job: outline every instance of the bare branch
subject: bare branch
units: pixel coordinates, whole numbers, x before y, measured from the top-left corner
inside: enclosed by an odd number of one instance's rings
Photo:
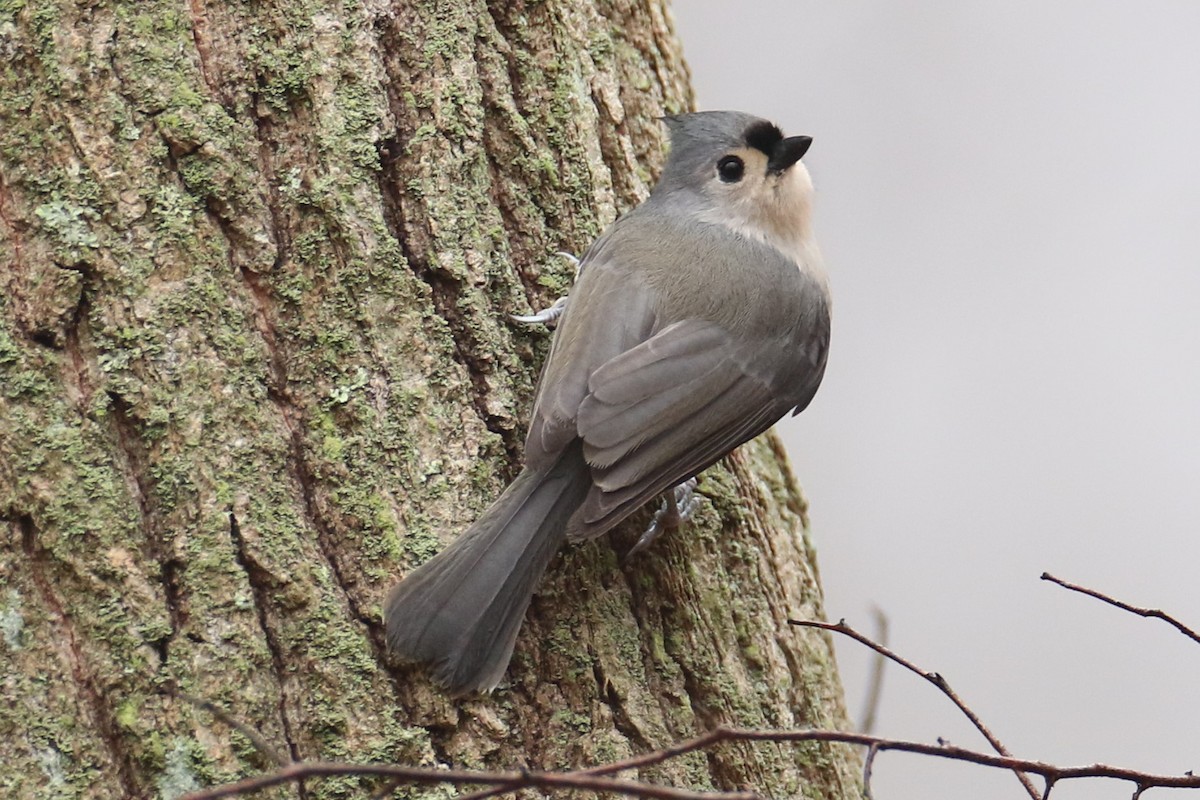
[[[1145,618],[1156,618],[1164,621],[1195,642],[1200,644],[1200,633],[1192,629],[1170,615],[1161,610],[1136,607],[1092,589],[1067,582],[1044,571],[1040,576],[1042,580],[1049,581],[1069,590],[1089,596],[1126,611]]]
[[[865,796],[871,797],[871,777],[877,754],[889,749],[1013,771],[1034,800],[1047,800],[1058,781],[1072,779],[1114,779],[1134,784],[1133,800],[1152,788],[1200,788],[1200,777],[1188,771],[1182,775],[1159,775],[1101,764],[1067,767],[1013,757],[940,674],[924,670],[841,621],[835,624],[806,620],[789,620],[789,624],[840,633],[868,647],[883,659],[890,660],[933,684],[957,706],[996,751],[995,755],[957,747],[941,740],[936,744],[882,738],[871,734],[810,729],[788,730],[759,730],[721,727],[664,748],[622,760],[567,772],[540,772],[524,770],[494,772],[385,765],[325,762],[287,763],[274,772],[185,795],[185,800],[206,800],[251,794],[273,786],[338,775],[375,776],[386,779],[375,796],[386,797],[404,783],[473,785],[485,788],[464,796],[464,800],[482,800],[527,788],[562,789],[662,800],[759,800],[759,796],[749,791],[705,791],[676,788],[610,776],[629,770],[636,770],[727,742],[834,742],[867,747],[863,776]],[[1041,578],[1143,617],[1158,617],[1200,644],[1200,635],[1161,610],[1140,608],[1044,573]],[[210,703],[178,693],[181,697],[208,711],[247,736],[264,755],[273,760],[283,760],[258,733]],[[1044,791],[1038,792],[1029,776],[1038,775],[1044,780]]]
[[[568,789],[593,792],[609,792],[626,796],[662,800],[761,800],[754,792],[696,791],[573,772],[500,771],[496,772],[331,762],[295,762],[274,772],[202,790],[184,795],[182,800],[215,800],[219,798],[248,795],[270,787],[316,777],[347,776],[376,776],[413,783],[426,784],[446,783],[484,785],[499,784],[505,792],[526,788]]]
[[[919,676],[934,685],[956,705],[998,754],[1010,757],[1010,753],[979,717],[954,691],[943,676],[938,673],[924,670],[885,646],[876,642],[852,628],[843,619],[835,624],[821,621],[788,619],[789,623],[796,626],[814,628],[839,633],[855,640],[877,653]],[[1032,800],[1042,800],[1042,795],[1027,776],[1018,772],[1017,776]]]
[[[450,783],[494,786],[508,793],[522,788],[568,789],[664,800],[760,800],[753,792],[702,792],[605,777],[600,773],[620,771],[636,761],[639,765],[652,764],[729,741],[798,742],[836,742],[864,746],[875,752],[891,750],[954,760],[1040,776],[1046,780],[1047,790],[1038,797],[1047,799],[1050,787],[1065,779],[1112,779],[1133,783],[1138,795],[1150,788],[1177,788],[1200,789],[1200,775],[1160,775],[1101,764],[1063,768],[1043,762],[969,750],[958,746],[889,739],[860,733],[808,729],[786,730],[761,730],[720,727],[692,739],[637,758],[573,772],[542,772],[520,771],[492,772],[329,762],[294,763],[275,772],[185,795],[184,800],[216,800],[223,797],[243,796],[263,789],[308,778],[339,775],[373,775],[413,783]]]
[[[722,740],[721,728],[718,728],[688,740],[654,751],[607,764],[581,770],[582,774],[599,775],[609,775],[631,769],[638,769],[660,763],[687,753],[706,748]]]
[[[949,744],[936,745],[909,741],[888,739],[864,734],[816,730],[762,730],[727,728],[717,728],[717,741],[761,741],[784,742],[809,741],[841,742],[872,747],[880,751],[890,750],[920,754],[1038,775],[1052,783],[1070,779],[1100,778],[1127,781],[1146,788],[1200,788],[1200,776],[1190,774],[1176,775],[1157,775],[1130,769],[1101,764],[1072,767],[1061,767],[1043,762],[969,750]]]

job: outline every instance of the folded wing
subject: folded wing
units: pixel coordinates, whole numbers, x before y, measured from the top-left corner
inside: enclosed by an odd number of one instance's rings
[[[717,324],[701,320],[685,320],[666,327],[647,340],[608,361],[593,372],[577,415],[577,430],[584,442],[584,457],[592,469],[594,485],[572,523],[572,537],[584,538],[600,534],[662,491],[700,471],[742,443],[764,431],[792,407],[787,400],[776,397],[769,376],[760,374],[750,356],[763,350],[763,342],[737,342]]]

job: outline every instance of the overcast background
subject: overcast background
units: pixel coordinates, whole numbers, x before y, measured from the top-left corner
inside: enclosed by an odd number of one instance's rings
[[[1037,580],[1044,570],[1200,625],[1200,22],[1197,2],[838,2],[677,0],[673,10],[702,108],[750,110],[816,140],[805,160],[817,185],[817,232],[834,282],[834,345],[825,383],[810,409],[782,429],[810,502],[829,614],[869,630],[873,604],[891,618],[891,646],[926,668],[942,672],[1015,754],[1070,765],[1099,761],[1172,774],[1200,768],[1200,648],[1159,621],[1142,619]],[[873,786],[877,800],[1025,798],[1011,773],[887,752],[877,759]],[[877,734],[987,747],[935,688],[894,668],[887,675]],[[870,662],[862,647],[840,640],[837,650],[852,715],[859,716]],[[1054,800],[1130,798],[1130,785],[1089,780],[1056,786]],[[1153,797],[1194,796],[1157,789]]]

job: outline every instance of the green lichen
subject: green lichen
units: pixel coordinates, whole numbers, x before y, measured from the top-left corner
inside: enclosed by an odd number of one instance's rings
[[[342,405],[348,403],[353,395],[367,385],[369,378],[369,374],[366,368],[360,365],[356,368],[353,376],[348,380],[340,383],[329,391],[329,400],[335,404]]]
[[[192,768],[192,744],[182,739],[176,739],[167,754],[165,767],[155,780],[161,800],[172,800],[190,792],[197,791],[201,786]]]
[[[382,110],[375,88],[349,79],[339,85],[335,98],[338,114],[323,132],[323,144],[344,156],[362,172],[354,174],[360,179],[371,175],[379,169],[379,157],[376,144],[382,127]]]
[[[295,36],[282,43],[272,43],[264,40],[252,43],[246,50],[247,59],[261,76],[260,83],[263,98],[275,112],[287,112],[294,106],[307,98],[309,88],[320,67],[312,48],[304,46],[311,25],[295,30]]]
[[[125,697],[117,707],[114,714],[117,724],[128,730],[135,730],[139,710],[137,701],[131,697]]]
[[[90,227],[92,223],[99,219],[99,215],[94,209],[78,206],[60,198],[56,198],[35,208],[34,213],[42,223],[50,235],[56,239],[64,258],[72,262],[82,259],[84,249],[93,249],[99,246],[100,240]]]
[[[66,783],[67,779],[64,768],[64,759],[62,754],[59,750],[52,748],[40,748],[35,750],[35,757],[43,775],[53,789],[62,788]]]
[[[3,606],[0,606],[0,633],[8,649],[13,652],[21,649],[25,623],[24,615],[21,610],[21,595],[15,588],[9,588]]]

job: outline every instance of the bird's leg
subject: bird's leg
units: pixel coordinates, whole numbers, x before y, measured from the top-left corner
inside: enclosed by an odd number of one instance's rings
[[[665,492],[660,506],[646,530],[626,555],[627,559],[649,547],[654,541],[668,529],[674,530],[690,519],[699,505],[699,498],[695,493],[697,479],[693,477]]]
[[[565,295],[556,300],[552,305],[531,315],[509,315],[512,320],[527,324],[550,324],[559,318],[566,309],[569,295]],[[571,254],[560,251],[555,254],[570,261],[575,268],[576,272],[575,279],[579,276],[580,260]]]
[[[533,314],[529,315],[521,315],[509,314],[510,318],[517,322],[528,324],[550,324],[559,318],[565,310],[569,297],[564,295],[556,300],[552,305]]]

